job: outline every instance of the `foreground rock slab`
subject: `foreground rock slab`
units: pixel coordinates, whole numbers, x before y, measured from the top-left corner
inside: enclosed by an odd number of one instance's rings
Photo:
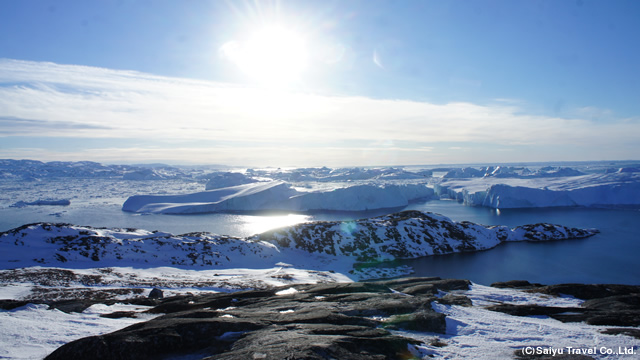
[[[437,333],[445,333],[446,329],[445,315],[432,310],[432,301],[440,301],[433,295],[441,291],[470,288],[467,280],[444,280],[437,278],[406,278],[381,282],[318,284],[314,285],[302,284],[266,290],[254,290],[223,294],[187,295],[154,300],[158,305],[148,311],[165,315],[106,335],[83,338],[60,347],[45,359],[89,358],[94,359],[154,359],[166,357],[188,356],[193,359],[405,359],[413,357],[411,350],[419,341],[391,334],[387,329],[403,329]]]

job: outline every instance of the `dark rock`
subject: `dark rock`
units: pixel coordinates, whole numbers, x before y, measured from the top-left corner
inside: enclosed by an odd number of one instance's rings
[[[251,320],[227,318],[197,319],[172,318],[168,315],[148,322],[136,324],[116,332],[106,335],[83,338],[61,347],[48,356],[47,359],[93,359],[97,360],[108,359],[155,359],[162,355],[173,354],[186,354],[199,351],[206,350],[213,354],[227,350],[233,342],[225,339],[224,334],[254,330],[265,326],[265,324]]]
[[[421,284],[432,281],[441,280],[441,277],[405,277],[401,278],[388,280],[378,280],[373,282],[382,284],[391,288],[396,289],[403,286],[407,287]]]
[[[636,293],[637,294],[619,295],[609,296],[602,298],[593,299],[585,301],[582,305],[584,307],[590,309],[607,311],[608,310],[614,310],[618,311],[629,310],[640,310],[640,294]]]
[[[571,312],[571,313],[575,312],[581,314],[586,311],[582,308],[574,308],[556,307],[536,305],[525,305],[503,304],[488,306],[488,310],[500,312],[516,316],[548,316]]]
[[[600,332],[604,333],[602,334],[618,335],[620,334],[635,337],[636,339],[640,339],[640,329],[626,328],[609,328]]]
[[[402,329],[414,331],[435,332],[444,334],[446,331],[445,315],[441,313],[422,311],[413,313],[400,315],[394,315],[387,320],[384,325],[386,328],[397,329]]]
[[[622,326],[640,326],[640,312],[636,311],[621,311],[601,312],[597,312],[589,313],[590,316],[585,320],[586,323],[592,325],[599,325]]]
[[[221,354],[205,358],[220,360],[251,359],[351,359],[359,360],[388,359],[404,359],[412,357],[406,345],[418,343],[417,341],[397,336],[386,333],[380,337],[314,334],[304,327],[287,328],[277,327],[269,327],[251,333],[237,341],[230,350]]]
[[[513,281],[499,282],[493,283],[489,286],[499,288],[504,288],[525,289],[530,289],[534,288],[543,287],[544,285],[536,283],[533,284],[528,281],[524,280],[511,280]]]
[[[435,284],[419,284],[421,285],[416,285],[407,287],[400,290],[401,292],[410,295],[434,295],[438,293],[438,289],[433,285]]]
[[[391,289],[386,285],[374,282],[355,282],[353,283],[325,284],[312,285],[311,287],[305,286],[300,287],[309,293],[336,294],[370,293],[374,292],[383,293],[392,293]],[[298,288],[296,285],[294,288]]]
[[[456,305],[468,307],[472,306],[472,301],[467,296],[461,295],[447,294],[442,297],[435,300],[439,303],[446,305]]]
[[[561,284],[557,285],[551,285],[542,287],[530,291],[554,295],[558,296],[563,294],[573,296],[580,299],[587,300],[617,295],[634,294],[632,293],[640,294],[640,286],[611,284]]]
[[[164,296],[162,290],[161,290],[157,288],[153,288],[150,292],[148,296],[148,298],[153,299],[162,299]]]
[[[290,287],[242,292],[178,296],[154,300],[160,303],[150,312],[166,314],[149,321],[139,323],[109,334],[84,338],[65,345],[53,352],[47,359],[91,358],[96,360],[105,359],[153,359],[161,357],[179,357],[219,359],[329,359],[397,359],[410,358],[410,345],[420,343],[415,340],[393,335],[380,326],[398,329],[444,333],[446,329],[445,315],[433,311],[431,305],[436,298],[431,295],[409,295],[393,291],[382,283],[369,283],[293,285],[299,292],[280,296],[275,294]],[[417,278],[403,285],[414,287],[461,287],[467,283],[447,280]],[[391,317],[388,322],[382,322],[372,316]],[[127,315],[115,313],[109,315]]]
[[[119,311],[115,312],[106,314],[101,314],[100,317],[107,318],[117,319],[120,318],[137,318],[136,314],[138,314],[134,311]]]
[[[468,290],[471,283],[469,280],[453,279],[444,279],[442,280],[431,281],[430,283],[434,285],[438,289],[443,291],[460,290]]]
[[[408,278],[404,278],[371,282],[386,286],[396,291],[411,295],[420,295],[424,294],[433,295],[437,294],[438,290],[444,291],[459,290],[468,290],[471,283],[469,280],[452,279],[442,279],[439,277],[412,277]]]
[[[56,309],[62,311],[66,313],[76,312],[77,313],[81,313],[89,307],[99,302],[98,301],[84,300],[67,300],[63,301],[52,302],[48,303],[50,309]]]
[[[24,306],[30,303],[29,301],[20,300],[0,299],[0,309],[5,310],[12,310],[16,308]]]

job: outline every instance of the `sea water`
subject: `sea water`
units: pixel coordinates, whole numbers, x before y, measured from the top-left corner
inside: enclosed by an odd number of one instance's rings
[[[640,284],[640,211],[628,209],[565,208],[513,209],[500,210],[465,206],[454,201],[434,200],[410,205],[407,209],[440,213],[457,221],[469,221],[486,225],[506,225],[510,227],[543,222],[559,224],[572,227],[600,229],[600,233],[590,238],[538,243],[525,242],[507,243],[486,251],[437,256],[401,261],[389,265],[409,265],[414,268],[416,276],[437,276],[453,278],[465,278],[481,284],[520,279],[547,284],[572,282]],[[76,187],[59,195],[71,198],[71,206],[45,206],[9,207],[21,196],[33,195],[33,191],[14,196],[6,192],[0,211],[0,232],[25,224],[36,222],[59,222],[100,227],[136,228],[162,231],[178,234],[203,231],[226,235],[245,237],[274,228],[314,220],[349,220],[384,215],[387,211],[304,214],[274,213],[177,215],[150,214],[146,215],[123,212],[120,207],[126,198],[126,190],[139,193],[140,189],[130,189],[120,181],[112,184],[100,180],[85,190],[91,195],[79,195]],[[65,187],[74,187],[73,181],[63,184],[41,184],[34,188],[41,192],[38,197],[57,195],[47,187],[58,190]],[[183,191],[193,191],[193,188],[176,183]],[[100,195],[96,195],[94,187],[100,185]]]
[[[452,201],[431,201],[426,203],[412,206],[415,210],[438,212],[457,221],[466,220],[487,225],[506,225],[510,227],[543,222],[581,228],[596,228],[601,232],[589,238],[547,242],[518,242],[506,243],[486,251],[435,256],[411,260],[404,260],[398,263],[413,267],[417,276],[438,276],[450,278],[466,278],[480,284],[488,285],[494,282],[520,279],[546,284],[569,283],[607,283],[640,284],[640,211],[636,209],[562,208],[507,209],[503,210],[464,206]]]

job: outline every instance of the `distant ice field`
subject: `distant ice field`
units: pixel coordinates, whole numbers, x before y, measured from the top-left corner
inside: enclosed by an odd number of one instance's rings
[[[517,209],[494,209],[487,207],[465,206],[453,200],[428,200],[392,210],[410,209],[440,213],[457,221],[465,220],[488,225],[506,225],[511,227],[541,222],[555,223],[577,228],[598,228],[602,233],[588,239],[547,243],[521,243],[507,244],[485,252],[432,257],[402,262],[415,268],[416,275],[466,278],[480,284],[517,279],[522,279],[549,284],[571,282],[640,284],[640,263],[637,258],[640,251],[640,211],[632,209],[614,209],[571,207]],[[387,214],[390,209],[362,212],[299,213],[281,212],[259,212],[238,214],[218,213],[181,215],[159,214],[146,214],[122,211],[122,205],[131,196],[143,194],[189,194],[204,191],[206,180],[199,179],[129,180],[113,178],[71,178],[67,177],[42,180],[0,179],[0,231],[35,222],[58,222],[99,227],[137,228],[149,230],[157,230],[179,234],[197,231],[244,237],[279,227],[315,220],[350,220]],[[14,206],[19,202],[28,203],[37,202],[46,199],[71,201],[69,206],[49,205]],[[329,188],[342,179],[336,177],[335,181],[319,184]],[[433,176],[444,175],[434,170]]]
[[[122,205],[129,196],[148,193],[159,194],[186,194],[204,189],[204,184],[192,181],[178,180],[144,181],[109,179],[77,179],[65,178],[42,181],[32,181],[20,182],[12,180],[0,180],[0,231],[5,231],[28,223],[41,222],[58,222],[103,227],[136,228],[150,230],[158,230],[179,234],[197,231],[204,231],[218,234],[245,237],[279,227],[292,225],[302,222],[321,220],[349,220],[388,214],[388,210],[357,212],[335,212],[309,215],[285,212],[256,212],[249,214],[236,214],[218,213],[179,215],[171,214],[141,214],[122,211]],[[70,200],[70,206],[37,206],[11,207],[18,201],[34,201],[45,198],[61,198]]]

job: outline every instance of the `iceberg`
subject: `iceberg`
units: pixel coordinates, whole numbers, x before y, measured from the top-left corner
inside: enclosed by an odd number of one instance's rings
[[[137,195],[129,197],[123,204],[123,211],[143,213],[190,214],[200,213],[277,210],[302,212],[315,211],[362,211],[405,207],[411,202],[420,199],[427,199],[433,197],[434,191],[423,184],[380,185],[372,184],[363,184],[340,188],[305,191],[296,190],[291,184],[280,181],[271,181],[246,184],[182,195]]]
[[[441,196],[447,196],[471,206],[482,206],[496,208],[560,207],[571,206],[582,206],[586,207],[601,206],[640,206],[640,173],[628,171],[621,172],[560,177],[548,176],[529,178],[504,178],[488,177],[468,179],[446,179],[434,185],[435,192]],[[564,173],[571,173],[566,170],[560,170]]]
[[[255,183],[235,186],[182,195],[135,195],[128,198],[123,205],[123,211],[142,213],[188,214],[233,211],[253,211],[286,209],[286,201],[298,192],[285,182],[274,181],[270,182]]]
[[[258,181],[254,179],[249,177],[241,173],[235,172],[224,172],[220,173],[213,173],[208,176],[209,179],[205,186],[205,190],[210,190],[228,187],[245,184],[257,182]]]

